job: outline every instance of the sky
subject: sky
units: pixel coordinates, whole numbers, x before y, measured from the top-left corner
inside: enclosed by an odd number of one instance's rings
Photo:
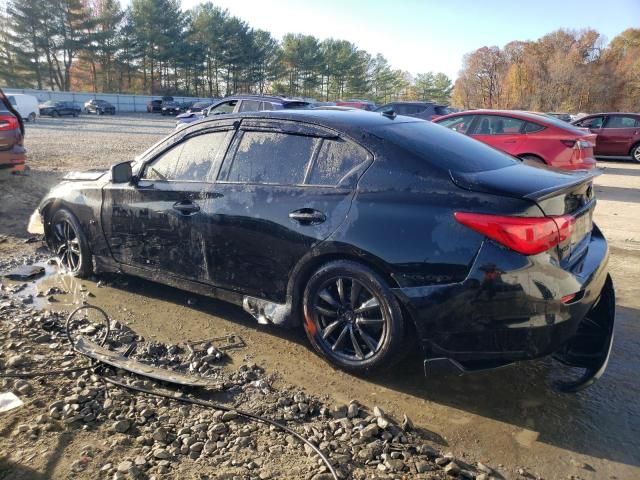
[[[301,33],[313,35],[321,39],[330,38],[349,40],[374,55],[381,52],[393,67],[415,74],[430,71],[442,71],[454,80],[462,65],[463,55],[480,47],[496,45],[501,47],[513,40],[534,40],[558,28],[582,29],[588,27],[596,29],[609,40],[627,28],[633,27],[640,28],[640,0],[429,0],[323,0],[319,1],[299,0],[213,0],[214,5],[225,8],[254,27],[270,31],[277,39],[288,33]],[[184,10],[199,4],[203,0],[182,0]]]

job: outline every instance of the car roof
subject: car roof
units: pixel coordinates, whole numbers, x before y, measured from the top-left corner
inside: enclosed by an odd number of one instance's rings
[[[219,102],[227,101],[232,100],[248,100],[271,101],[275,101],[283,103],[295,102],[310,103],[306,100],[286,97],[263,95],[238,94],[240,95],[233,95],[219,99]]]
[[[585,118],[590,117],[604,115],[625,115],[636,116],[640,116],[640,113],[628,112],[602,112],[598,113],[595,113],[589,114],[579,119],[581,120]]]
[[[468,110],[456,112],[438,118],[437,121],[446,118],[464,115],[488,115],[507,116],[534,121],[546,121],[545,114],[543,113],[519,110],[505,110],[483,109],[479,109],[475,110]]]
[[[387,126],[402,123],[422,122],[425,121],[412,117],[398,115],[392,116],[357,109],[349,110],[307,109],[298,110],[293,109],[289,110],[280,110],[257,112],[247,112],[224,115],[222,119],[218,116],[210,117],[188,124],[189,126],[202,125],[208,122],[215,122],[219,120],[258,118],[267,119],[284,120],[314,124],[348,133],[356,133],[374,128]]]

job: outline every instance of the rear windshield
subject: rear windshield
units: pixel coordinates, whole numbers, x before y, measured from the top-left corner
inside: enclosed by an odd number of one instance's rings
[[[546,123],[565,130],[575,133],[580,134],[580,135],[585,133],[579,129],[579,128],[568,123],[553,116],[545,114],[535,112],[531,112],[531,115],[538,117],[540,117],[540,120]]]
[[[376,129],[375,133],[384,139],[397,145],[426,160],[434,166],[457,172],[475,172],[498,169],[520,163],[517,159],[486,145],[467,136],[431,122],[420,121],[397,123]]]

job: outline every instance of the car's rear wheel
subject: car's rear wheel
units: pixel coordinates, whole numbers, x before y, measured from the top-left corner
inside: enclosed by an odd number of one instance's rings
[[[30,123],[32,123],[36,121],[36,114],[33,112],[32,112],[28,115],[27,120]]]
[[[640,143],[637,143],[631,150],[631,156],[634,161],[640,163]]]
[[[313,274],[306,285],[303,298],[304,327],[308,337],[314,348],[330,362],[340,368],[354,373],[361,374],[391,366],[399,360],[401,348],[403,344],[404,326],[401,309],[398,302],[385,281],[374,271],[356,262],[344,260],[329,262]]]
[[[60,209],[53,214],[50,223],[50,244],[61,266],[69,273],[74,276],[81,277],[86,277],[90,275],[92,271],[91,256],[87,240],[77,219],[72,213],[65,209]]]
[[[59,112],[55,110],[52,113],[52,117],[57,118],[60,116]]]

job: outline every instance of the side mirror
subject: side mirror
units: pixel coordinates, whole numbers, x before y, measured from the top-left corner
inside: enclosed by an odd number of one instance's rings
[[[133,177],[132,172],[131,162],[121,162],[111,167],[111,175],[112,183],[117,184],[130,183]]]

